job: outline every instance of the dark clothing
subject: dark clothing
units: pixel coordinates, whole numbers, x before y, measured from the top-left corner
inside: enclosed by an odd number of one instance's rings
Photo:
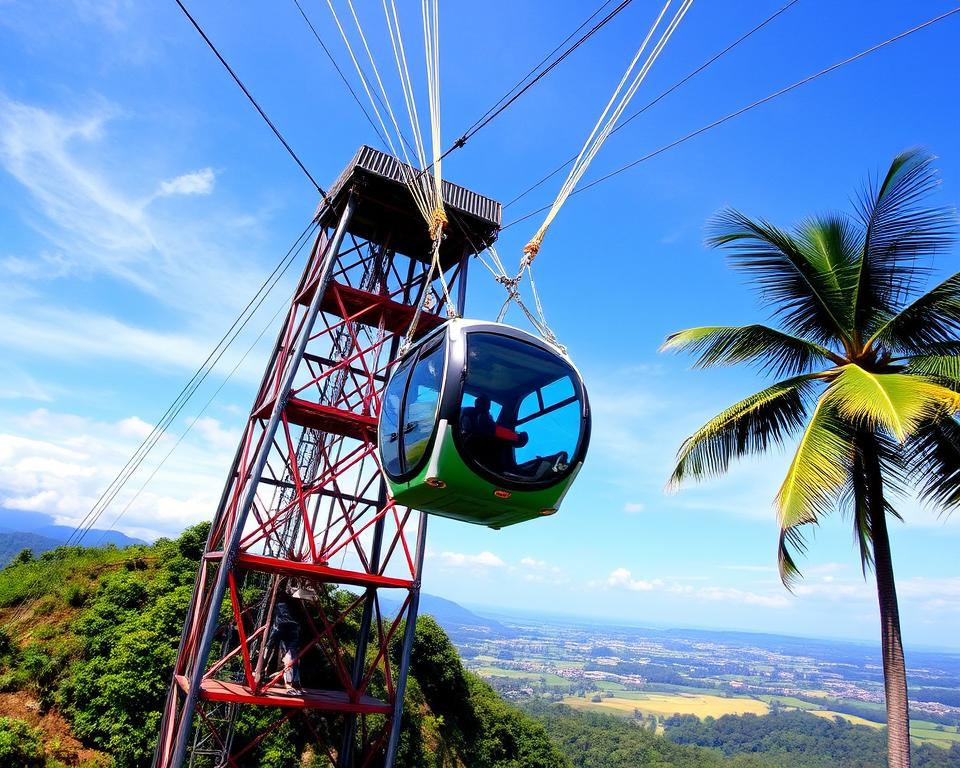
[[[464,446],[471,456],[483,466],[494,471],[498,471],[503,463],[502,447],[495,436],[496,430],[496,424],[490,412],[473,406],[461,408],[460,423],[460,428],[464,441]]]
[[[280,655],[284,668],[284,679],[288,686],[295,689],[300,689],[300,674],[298,657],[300,653],[300,623],[296,618],[286,596],[280,596],[275,605],[270,629],[267,641],[269,645],[279,644]]]

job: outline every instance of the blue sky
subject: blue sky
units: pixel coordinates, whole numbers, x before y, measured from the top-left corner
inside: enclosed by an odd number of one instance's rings
[[[860,574],[849,525],[836,517],[817,531],[796,596],[781,588],[775,572],[776,529],[771,502],[788,459],[781,455],[737,467],[727,478],[666,495],[664,487],[678,443],[704,420],[760,385],[750,371],[689,371],[689,362],[656,352],[666,333],[686,326],[754,321],[763,317],[747,287],[702,243],[704,222],[724,204],[787,225],[810,213],[848,207],[855,189],[903,148],[921,144],[939,156],[942,204],[960,202],[960,106],[956,100],[958,15],[703,135],[569,201],[549,232],[536,267],[549,321],[585,374],[596,412],[590,460],[559,516],[498,532],[431,520],[424,589],[466,603],[584,614],[636,623],[724,627],[873,639],[878,628],[874,596]],[[316,205],[316,194],[171,2],[0,2],[0,440],[0,507],[50,512],[67,524],[81,518],[308,220]],[[800,0],[776,21],[609,140],[585,180],[601,175],[762,96],[953,7],[947,2],[846,4]],[[191,9],[318,179],[329,184],[361,143],[375,143],[374,135],[290,2],[242,4],[194,0]],[[656,9],[639,0],[443,165],[446,177],[505,202],[577,151]],[[102,519],[111,522],[188,425],[193,429],[118,522],[120,529],[149,538],[210,517],[265,354],[256,334],[271,338],[288,283],[268,302],[122,499]],[[484,3],[445,3],[441,13],[443,133],[447,145],[594,8],[594,3],[490,0]],[[960,631],[959,515],[945,521],[905,501],[906,523],[892,528],[907,644],[953,646]],[[636,97],[639,107],[784,3],[735,4],[698,0]],[[500,288],[476,268],[468,301],[471,316],[490,317],[500,302]],[[343,67],[349,66],[324,2],[307,0],[305,7]],[[540,221],[536,218],[505,229],[498,251],[512,261]],[[505,210],[506,223],[552,200],[559,178]],[[362,3],[375,46],[385,35],[375,4]],[[255,347],[210,406],[203,405],[251,344]],[[956,249],[938,258],[937,274],[958,271]]]

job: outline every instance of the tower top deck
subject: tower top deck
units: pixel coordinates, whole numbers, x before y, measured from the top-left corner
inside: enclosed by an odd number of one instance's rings
[[[334,226],[342,211],[351,188],[356,190],[359,200],[348,230],[356,236],[381,243],[402,254],[421,261],[429,260],[431,245],[427,226],[404,182],[403,163],[393,156],[365,145],[359,149],[328,192],[333,205],[325,208],[320,217],[321,225]],[[442,192],[450,221],[440,250],[441,262],[444,268],[458,262],[466,249],[470,253],[475,253],[496,240],[501,221],[501,203],[448,181],[442,180]],[[415,174],[421,172],[406,165]]]

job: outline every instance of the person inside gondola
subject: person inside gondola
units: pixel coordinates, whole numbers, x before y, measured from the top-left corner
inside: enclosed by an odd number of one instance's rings
[[[483,466],[492,471],[498,472],[515,467],[513,448],[522,447],[527,443],[528,435],[524,432],[517,433],[498,424],[491,415],[491,399],[483,394],[476,396],[474,405],[461,408],[460,428],[466,450]]]

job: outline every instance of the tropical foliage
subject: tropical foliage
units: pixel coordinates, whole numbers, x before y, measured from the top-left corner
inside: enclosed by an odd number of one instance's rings
[[[713,219],[708,244],[728,250],[732,266],[744,274],[780,327],[761,325],[700,327],[672,334],[663,349],[693,353],[698,367],[746,363],[778,381],[723,411],[694,433],[680,446],[672,483],[724,473],[733,460],[796,440],[796,449],[776,499],[780,526],[779,563],[782,580],[789,586],[799,575],[795,553],[805,547],[804,533],[824,515],[839,509],[849,513],[864,569],[875,571],[880,605],[889,730],[890,766],[909,766],[907,696],[897,599],[887,529],[887,516],[900,517],[892,502],[904,488],[918,488],[922,498],[948,507],[960,501],[960,427],[954,417],[960,406],[960,274],[951,276],[926,293],[919,293],[931,274],[930,261],[953,241],[956,216],[952,210],[924,205],[937,183],[930,156],[914,149],[897,156],[881,181],[862,190],[854,213],[813,216],[789,231],[729,209]]]
[[[168,682],[206,535],[206,526],[197,526],[175,541],[161,540],[152,546],[96,549],[62,547],[37,557],[19,556],[0,572],[0,620],[10,631],[0,631],[0,692],[28,692],[44,711],[59,710],[84,745],[102,751],[104,760],[84,763],[83,768],[142,768],[150,764]],[[437,768],[482,765],[491,768],[565,768],[568,764],[538,723],[501,699],[486,683],[465,671],[449,638],[428,615],[417,620],[397,768]],[[20,720],[0,718],[0,767],[62,768],[56,744],[43,744],[43,735]],[[274,732],[248,756],[244,764],[261,768],[293,768],[308,764],[305,735],[287,726]],[[277,716],[268,708],[244,708],[237,722],[237,744],[242,746]],[[333,593],[330,599],[351,601],[351,597]]]

